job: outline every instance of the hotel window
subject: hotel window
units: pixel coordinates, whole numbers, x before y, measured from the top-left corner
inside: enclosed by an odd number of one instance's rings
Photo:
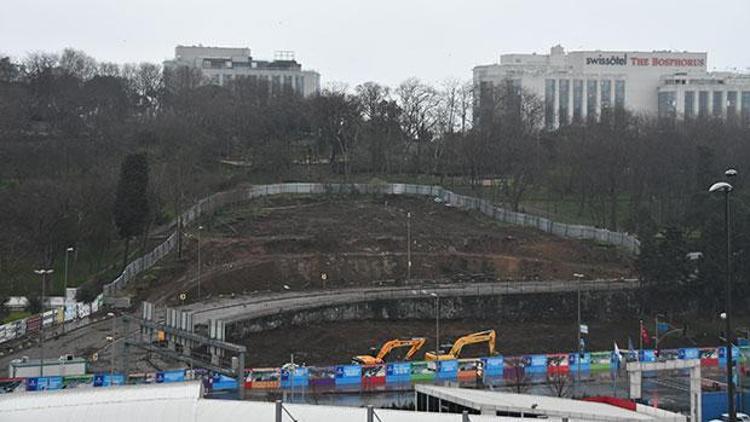
[[[723,109],[724,101],[723,91],[713,91],[713,115],[720,117],[722,114]]]
[[[741,98],[742,102],[741,106],[742,112],[742,119],[743,123],[746,127],[750,127],[750,91],[742,91]]]
[[[555,79],[545,79],[545,127],[548,129],[555,129]]]
[[[569,102],[570,80],[559,80],[559,125],[565,125],[569,123]]]
[[[573,119],[575,122],[579,122],[582,120],[583,112],[583,80],[574,80],[573,85]]]
[[[587,100],[587,117],[590,119],[595,119],[596,117],[597,111],[596,107],[597,103],[597,96],[598,92],[597,88],[598,84],[596,80],[587,80],[586,84],[587,86],[586,90]]]
[[[698,113],[699,117],[704,117],[708,116],[709,93],[708,91],[699,91],[698,104]]]
[[[732,119],[736,117],[737,111],[737,91],[728,91],[727,94],[727,118]]]
[[[674,119],[676,115],[676,109],[675,92],[659,92],[658,95],[658,115],[660,119]]]
[[[625,80],[616,80],[615,83],[615,108],[619,110],[624,110],[625,98]]]
[[[601,110],[607,109],[611,107],[611,80],[601,80]]]
[[[281,79],[279,75],[273,75],[272,78],[272,91],[275,95],[281,91]]]
[[[684,115],[685,119],[691,119],[695,117],[695,91],[685,91],[684,102]]]

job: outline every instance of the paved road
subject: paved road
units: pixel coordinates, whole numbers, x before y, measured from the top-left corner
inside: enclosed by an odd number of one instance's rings
[[[184,306],[179,309],[193,312],[193,320],[195,324],[205,324],[208,319],[220,319],[228,323],[287,312],[341,304],[358,303],[380,300],[412,299],[419,296],[425,297],[434,293],[441,297],[482,296],[568,292],[576,291],[578,283],[562,280],[551,281],[515,281],[491,283],[475,283],[384,288],[354,288],[325,291],[314,291],[261,294],[253,296],[240,296],[229,298],[213,299],[209,301]],[[638,279],[590,280],[580,282],[582,291],[607,291],[633,289],[638,287]]]

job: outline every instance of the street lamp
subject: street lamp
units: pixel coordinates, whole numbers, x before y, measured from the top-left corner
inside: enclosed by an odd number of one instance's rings
[[[435,298],[435,302],[436,304],[435,308],[436,324],[436,353],[439,353],[440,346],[439,339],[439,326],[440,304],[440,296],[436,293],[434,292],[429,295]]]
[[[44,324],[45,302],[45,294],[46,276],[53,273],[55,271],[52,269],[38,269],[33,272],[41,276],[41,313],[40,336],[40,377],[44,377]]]
[[[65,318],[67,307],[67,296],[68,274],[68,270],[69,254],[74,251],[74,247],[67,247],[65,254],[64,279],[63,304],[63,314],[62,333],[65,334]]]
[[[204,227],[202,226],[198,226],[198,284],[198,290],[197,294],[199,301],[201,297],[201,277],[202,273],[201,256],[201,231],[202,231]]]
[[[577,366],[576,381],[580,381],[580,364],[583,348],[581,336],[582,327],[581,312],[581,281],[584,277],[584,275],[579,273],[574,273],[573,277],[577,279],[577,343],[578,355],[576,360]]]
[[[411,212],[407,212],[407,282],[409,282],[411,278],[411,269],[412,265],[411,254],[411,228],[410,224],[411,216]]]
[[[730,221],[730,194],[733,189],[732,185],[726,182],[716,182],[709,188],[709,192],[723,192],[725,201],[725,224],[726,246],[726,276],[725,299],[725,326],[726,334],[725,338],[727,362],[727,383],[728,405],[729,422],[736,422],[736,418],[734,398],[733,370],[732,349],[731,320],[731,244]],[[737,174],[736,169],[729,169],[725,171],[725,176],[730,179],[734,178]]]
[[[115,342],[116,320],[116,315],[112,312],[108,312],[106,315],[112,319],[112,330],[111,335],[106,337],[106,339],[110,344],[111,349],[110,352],[110,386],[113,385],[113,373],[115,354]]]

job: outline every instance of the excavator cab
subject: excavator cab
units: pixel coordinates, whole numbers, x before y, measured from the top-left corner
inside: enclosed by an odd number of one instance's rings
[[[450,351],[446,354],[442,354],[438,352],[427,352],[425,355],[425,360],[430,361],[451,360],[459,358],[462,348],[467,345],[488,342],[489,354],[494,356],[495,352],[496,333],[493,329],[484,331],[473,333],[459,338],[453,345]]]
[[[403,339],[396,339],[385,342],[376,356],[366,355],[359,355],[352,358],[353,363],[365,366],[383,364],[385,356],[389,354],[393,349],[405,347],[409,346],[410,348],[403,360],[410,360],[426,342],[426,338],[421,338]]]

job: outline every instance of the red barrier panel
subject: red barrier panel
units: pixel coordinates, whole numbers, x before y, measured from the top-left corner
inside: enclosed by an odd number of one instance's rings
[[[594,396],[581,399],[584,401],[603,403],[622,408],[633,411],[636,411],[636,402],[629,400],[620,398],[605,396]]]

